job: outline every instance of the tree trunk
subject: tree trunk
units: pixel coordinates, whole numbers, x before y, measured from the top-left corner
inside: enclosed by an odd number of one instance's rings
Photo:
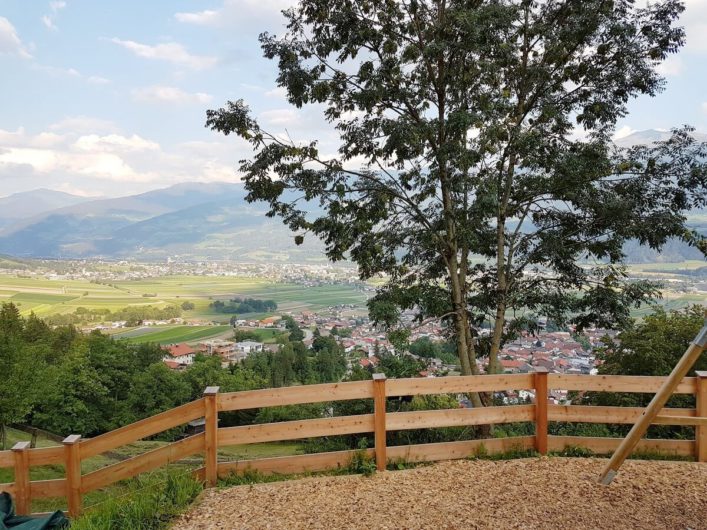
[[[0,423],[0,439],[2,450],[6,450],[7,440],[7,438],[6,427],[4,423]]]

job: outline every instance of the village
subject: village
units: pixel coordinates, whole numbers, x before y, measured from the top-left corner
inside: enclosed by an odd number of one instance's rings
[[[356,365],[375,373],[380,361],[379,356],[383,354],[406,355],[423,362],[427,367],[416,376],[432,378],[459,374],[459,367],[456,362],[435,357],[423,357],[406,350],[399,350],[389,341],[385,332],[366,317],[358,316],[344,316],[345,311],[332,309],[326,313],[306,311],[291,316],[304,332],[303,342],[308,349],[312,346],[314,331],[322,336],[333,336],[346,355],[349,375]],[[595,375],[601,362],[594,353],[605,338],[617,335],[612,330],[592,329],[576,334],[566,331],[549,331],[541,329],[537,334],[524,333],[504,345],[498,358],[503,373],[512,374],[532,373],[539,368],[551,373]],[[194,363],[196,355],[219,356],[222,360],[222,366],[240,362],[253,353],[268,350],[275,352],[282,346],[278,342],[269,343],[250,340],[241,341],[220,339],[212,339],[190,345],[185,343],[165,345],[164,361],[171,369],[180,370]],[[435,321],[416,327],[410,336],[409,342],[426,341],[439,345],[447,343],[447,331],[442,323]],[[271,329],[286,333],[285,321],[277,315],[259,320],[239,319],[233,322],[234,332],[258,329]],[[533,393],[520,390],[516,392],[503,392],[502,397],[506,403],[522,402],[535,397]],[[568,403],[567,391],[553,388],[549,402],[556,404]],[[486,372],[485,359],[476,359],[480,374]],[[460,403],[469,404],[461,397]]]

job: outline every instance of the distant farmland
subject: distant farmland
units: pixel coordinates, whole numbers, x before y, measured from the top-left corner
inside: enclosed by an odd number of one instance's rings
[[[184,276],[172,276],[136,281],[115,281],[109,285],[93,283],[83,280],[60,280],[0,275],[0,302],[14,302],[25,316],[32,311],[39,316],[72,313],[78,308],[118,310],[128,306],[146,306],[163,307],[189,301],[195,303],[195,309],[184,314],[186,318],[222,321],[227,322],[231,315],[211,311],[209,304],[216,299],[228,299],[236,296],[275,300],[278,304],[278,311],[319,310],[333,305],[350,304],[361,307],[365,306],[366,294],[357,287],[349,285],[327,285],[312,287],[294,284],[276,283],[267,279],[257,278]],[[263,315],[251,315],[255,318]]]

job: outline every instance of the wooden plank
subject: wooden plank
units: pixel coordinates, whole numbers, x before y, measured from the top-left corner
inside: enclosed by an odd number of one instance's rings
[[[0,468],[9,468],[14,467],[15,458],[13,453],[10,449],[5,451],[0,451]]]
[[[264,442],[290,440],[327,436],[374,432],[374,414],[334,417],[266,424],[250,425],[218,429],[218,446],[222,446],[238,444],[248,444]]]
[[[219,411],[228,411],[297,404],[372,398],[373,394],[373,388],[371,381],[332,383],[267,389],[219,394]]]
[[[696,414],[701,417],[707,417],[707,371],[696,371],[697,379]],[[696,451],[695,455],[698,462],[707,462],[707,426],[701,426],[696,429]]]
[[[313,454],[245,460],[218,463],[218,475],[223,478],[233,473],[240,473],[247,470],[257,471],[263,473],[292,474],[306,472],[321,471],[346,467],[357,451],[353,450]],[[369,449],[365,451],[369,456],[374,457],[374,449]]]
[[[386,446],[386,376],[383,374],[373,374],[374,402],[374,432],[375,450],[376,466],[378,471],[384,471],[387,465]]]
[[[548,405],[548,415],[549,421],[569,422],[592,423],[631,424],[635,423],[645,409],[638,407],[589,406],[571,405]],[[682,423],[672,423],[664,418],[668,416],[690,418],[694,418],[696,413],[695,409],[665,408],[661,412],[661,416],[655,419],[654,424],[678,425]]]
[[[580,447],[588,449],[597,454],[609,454],[616,450],[622,440],[621,438],[583,437],[575,436],[549,436],[549,449],[552,451],[561,451],[568,447]],[[691,456],[694,454],[695,442],[692,440],[672,440],[650,439],[641,439],[632,453],[644,451],[658,452],[680,456]]]
[[[452,409],[421,411],[401,412],[387,414],[386,422],[388,431],[460,426],[506,423],[521,421],[533,421],[535,417],[535,405],[518,405],[512,406],[488,407],[477,409]]]
[[[386,383],[388,397],[415,395],[479,392],[485,392],[505,390],[511,390],[530,389],[534,388],[533,374],[502,374],[498,375],[457,376],[434,378],[390,379]]]
[[[703,426],[707,427],[707,417],[690,417],[680,416],[662,415],[658,415],[653,423],[654,424],[672,425],[693,426]]]
[[[54,446],[56,447],[37,448],[29,450],[29,462],[30,466],[37,466],[57,464],[64,464],[64,446]]]
[[[31,495],[33,499],[38,499],[62,497],[67,497],[67,479],[54,479],[52,480],[32,481],[30,484]]]
[[[219,387],[207,387],[204,393],[205,407],[205,443],[204,450],[206,481],[207,485],[211,487],[215,486],[217,482],[217,456],[218,442],[217,438],[218,434],[218,395]]]
[[[629,376],[607,375],[549,374],[549,389],[588,391],[624,392],[647,393],[656,393],[667,378],[663,376]],[[694,394],[696,390],[696,378],[686,378],[682,379],[673,392],[677,394]]]
[[[186,404],[134,423],[82,442],[82,453],[84,459],[94,456],[181,425],[204,416],[204,403],[203,398]]]
[[[186,457],[204,451],[204,433],[195,435],[148,452],[143,454],[84,475],[82,481],[82,493],[86,493],[122,480],[133,477],[139,474],[180,460]]]
[[[536,450],[543,455],[547,454],[548,448],[547,435],[548,437],[548,372],[547,368],[541,367],[537,367],[534,375],[535,397],[535,424]]]
[[[535,436],[463,441],[388,447],[388,456],[392,459],[400,459],[409,462],[417,462],[447,460],[467,458],[476,454],[483,448],[485,453],[494,454],[513,450],[534,448]],[[225,477],[232,473],[240,473],[247,470],[251,470],[268,473],[291,474],[326,470],[346,467],[357,452],[355,450],[344,451],[236,461],[219,463],[219,477]],[[365,451],[371,458],[375,454],[373,449],[369,449]],[[203,470],[196,470],[197,474]]]
[[[535,436],[516,437],[449,442],[388,447],[388,453],[391,460],[401,459],[407,462],[425,462],[450,460],[467,458],[478,454],[482,451],[488,454],[496,454],[514,450],[525,450],[534,448]]]

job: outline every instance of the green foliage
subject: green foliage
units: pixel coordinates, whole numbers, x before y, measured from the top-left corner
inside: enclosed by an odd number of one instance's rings
[[[194,302],[188,301],[184,301],[180,306],[182,310],[187,311],[189,311],[194,310],[195,306]]]
[[[156,530],[168,527],[171,520],[185,510],[202,491],[202,485],[187,472],[181,471],[167,472],[166,477],[158,475],[142,475],[130,481],[129,491],[126,495],[107,501],[88,510],[86,514],[71,523],[71,530]]]
[[[227,302],[219,300],[213,302],[208,306],[215,311],[220,313],[233,314],[256,313],[268,313],[277,310],[277,303],[272,300],[264,300],[249,298],[241,298],[237,297]]]
[[[169,321],[182,316],[182,307],[171,305],[161,308],[147,305],[149,306],[131,306],[120,309],[113,312],[107,309],[88,309],[83,307],[79,307],[72,313],[50,315],[45,319],[48,324],[60,326],[73,325],[88,322],[116,322],[125,321],[129,327],[140,325],[145,320],[162,320]]]
[[[489,453],[485,445],[481,444],[469,458],[473,460],[493,460],[491,461],[506,460],[528,458],[533,458],[541,456],[538,452],[533,449],[527,449],[519,446],[511,448],[507,451],[498,453]]]
[[[667,312],[660,307],[655,307],[652,312],[641,321],[630,324],[622,331],[615,341],[607,337],[597,356],[604,361],[599,368],[599,374],[666,376],[670,373],[703,325],[704,311],[703,306],[693,306],[682,310]],[[581,402],[590,405],[646,407],[652,398],[652,394],[631,393],[591,392],[584,395]],[[668,426],[650,426],[648,433],[649,437],[668,438],[693,438],[694,429],[690,427]],[[673,395],[667,405],[673,407],[694,408],[695,404],[694,397],[690,395]],[[694,375],[694,370],[707,370],[707,355],[703,354],[692,368],[690,375]],[[613,436],[624,436],[629,426],[614,426],[610,429]]]
[[[562,451],[552,453],[552,456],[571,457],[577,457],[586,458],[595,456],[594,452],[586,448],[581,447],[572,445],[566,445]]]
[[[367,450],[368,448],[368,440],[365,438],[361,438],[358,444],[358,448],[352,456],[347,469],[349,473],[362,474],[365,476],[370,476],[376,473],[376,466],[375,457],[369,454]]]

